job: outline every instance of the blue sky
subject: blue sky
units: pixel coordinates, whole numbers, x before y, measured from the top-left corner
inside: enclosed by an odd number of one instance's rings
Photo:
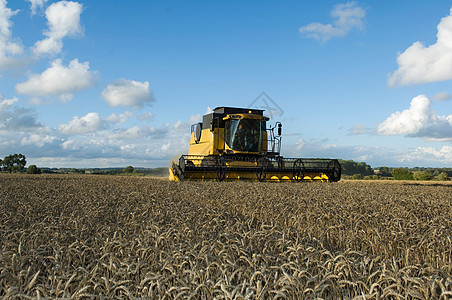
[[[167,166],[170,159],[188,152],[190,124],[200,121],[202,115],[216,106],[246,107],[252,103],[262,108],[265,99],[259,96],[263,92],[282,110],[271,113],[272,122],[283,121],[282,154],[286,157],[326,157],[365,161],[373,166],[411,166],[452,167],[452,1],[204,1],[104,1],[0,0],[0,158],[15,152],[26,154],[29,164],[51,167],[150,167]]]

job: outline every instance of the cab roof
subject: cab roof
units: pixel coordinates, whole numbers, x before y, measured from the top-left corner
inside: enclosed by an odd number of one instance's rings
[[[214,109],[214,113],[219,114],[253,114],[262,116],[264,111],[264,110],[255,109],[249,108],[245,108],[227,107],[223,106],[221,107],[217,107]]]

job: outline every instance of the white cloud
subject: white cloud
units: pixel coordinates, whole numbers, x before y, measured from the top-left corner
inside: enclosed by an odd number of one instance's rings
[[[42,8],[45,2],[49,1],[47,0],[27,0],[31,5],[31,13],[32,15],[36,14],[36,12],[37,10]]]
[[[399,161],[401,162],[414,163],[412,162],[427,160],[431,164],[439,165],[441,164],[444,166],[450,166],[452,162],[452,145],[446,145],[441,148],[437,149],[433,147],[419,147],[414,150],[409,152],[405,154],[401,154],[399,157]],[[428,165],[424,163],[424,166],[430,166]]]
[[[187,153],[188,147],[188,135],[180,139],[175,136],[181,135],[182,131],[171,131],[166,133],[165,139],[156,140],[150,137],[135,139],[119,140],[111,139],[109,135],[104,135],[96,133],[91,138],[80,139],[80,136],[64,140],[56,139],[51,143],[44,143],[43,148],[40,149],[33,145],[26,149],[27,158],[37,157],[30,161],[40,166],[61,167],[107,167],[131,165],[135,166],[156,167],[166,166],[171,158],[178,158],[182,154]],[[374,167],[383,166],[405,166],[409,167],[420,166],[442,167],[449,166],[452,162],[452,146],[448,145],[437,148],[433,147],[421,147],[413,149],[400,149],[396,150],[379,146],[349,146],[327,145],[324,141],[311,140],[301,142],[305,145],[298,150],[294,145],[288,144],[283,148],[287,149],[283,154],[287,157],[324,157],[346,159],[352,159],[356,161],[364,161]],[[0,144],[0,150],[11,149],[11,144],[3,146],[1,139]],[[18,151],[23,151],[23,145]]]
[[[42,147],[47,144],[51,144],[58,139],[57,137],[49,135],[44,135],[33,133],[32,135],[26,136],[21,139],[21,145],[26,146],[33,146]]]
[[[384,155],[388,152],[380,147],[370,146],[363,147],[361,146],[349,146],[337,145],[326,140],[308,139],[310,140],[299,139],[293,144],[287,144],[283,145],[283,155],[286,157],[298,158],[296,157],[309,158],[309,157],[316,158],[350,159],[358,160],[362,158],[366,155],[372,162],[376,161],[374,156],[379,157]]]
[[[36,112],[32,109],[20,107],[13,107],[18,102],[18,98],[7,99],[0,93],[0,133],[4,133],[7,132],[11,134],[25,131],[36,130],[42,128],[42,124],[37,120]]]
[[[424,139],[428,141],[452,141],[452,115],[444,116],[437,116],[436,114],[432,114],[432,119],[429,124],[418,132],[408,136],[413,137],[419,137]]]
[[[70,162],[72,167],[99,166],[100,162],[94,161],[89,162],[94,159],[104,159],[108,166],[116,166],[120,161],[127,165],[162,166],[166,166],[170,158],[177,156],[183,153],[187,153],[189,140],[189,122],[177,122],[182,126],[174,126],[174,124],[168,123],[158,127],[152,127],[144,125],[140,126],[133,126],[129,128],[118,128],[111,130],[106,129],[90,132],[90,134],[71,136],[57,141],[58,145],[53,156],[49,155],[43,155],[48,157],[48,161],[53,161],[58,166],[66,165]],[[78,128],[80,121],[77,117],[65,127],[71,127]],[[98,122],[99,119],[97,115],[94,119]],[[60,161],[57,158],[65,158]],[[102,121],[105,125],[106,119]],[[77,156],[78,160],[74,160]]]
[[[138,116],[138,120],[143,121],[147,121],[149,122],[153,120],[154,119],[154,115],[150,112],[146,112],[148,113],[143,113]]]
[[[96,80],[96,72],[90,71],[89,62],[79,63],[78,59],[75,59],[70,62],[68,67],[63,66],[60,58],[52,62],[50,67],[41,74],[32,74],[27,82],[20,83],[15,86],[17,92],[21,94],[25,94],[36,98],[44,96],[58,96],[61,101],[66,102],[72,99],[73,95],[72,93],[78,91],[88,88],[94,84]]]
[[[36,42],[33,51],[36,55],[47,54],[56,54],[61,52],[63,44],[62,39],[67,36],[76,36],[82,34],[83,30],[80,24],[80,15],[83,8],[80,3],[69,1],[60,1],[50,5],[46,10],[46,16],[49,29],[43,34],[47,37],[40,41]],[[39,0],[34,2],[40,2]]]
[[[79,150],[80,148],[80,144],[75,140],[67,140],[62,143],[62,148],[66,150]]]
[[[18,13],[18,10],[14,11],[7,7],[6,4],[7,4],[6,0],[0,0],[0,70],[5,70],[13,68],[24,63],[21,60],[18,56],[23,53],[23,47],[20,41],[12,38],[12,34],[10,28],[13,24],[10,18]]]
[[[127,111],[118,115],[117,115],[114,113],[113,113],[108,117],[104,120],[107,122],[112,123],[116,123],[117,125],[121,125],[130,119],[134,117],[134,113],[132,112]]]
[[[364,26],[364,20],[366,13],[362,7],[358,6],[356,2],[348,2],[341,4],[337,4],[333,9],[330,14],[334,20],[332,24],[311,23],[300,28],[299,32],[310,38],[313,38],[325,42],[334,37],[342,37],[348,34],[353,29],[363,30]]]
[[[348,146],[331,144],[326,141],[313,139],[307,140],[300,139],[294,144],[285,144],[283,155],[286,157],[301,157],[306,158],[310,157],[319,158],[334,158],[347,160],[364,161],[374,167],[382,166],[399,167],[403,166],[406,167],[423,166],[428,167],[446,167],[452,164],[452,145],[439,146],[439,148],[433,147],[420,147],[412,149],[408,148],[402,149],[393,149],[389,147],[371,145],[367,146],[352,145]]]
[[[402,111],[395,112],[383,122],[377,126],[377,133],[381,135],[407,135],[411,137],[420,137],[428,140],[445,141],[452,140],[452,115],[444,116],[438,116],[435,111],[431,110],[431,101],[424,95],[420,95],[412,99],[409,108]]]
[[[414,43],[402,53],[398,55],[397,61],[399,68],[388,78],[388,85],[392,87],[398,85],[422,84],[447,80],[452,79],[452,8],[449,16],[442,18],[437,28],[437,39],[436,43],[426,47],[419,41]]]
[[[190,116],[189,121],[188,119],[188,123],[189,127],[191,125],[202,121],[202,116],[201,114],[198,114]]]
[[[38,55],[44,53],[53,53],[55,54],[61,52],[63,45],[62,40],[58,40],[49,38],[36,42],[33,51],[35,55]]]
[[[148,104],[154,101],[149,88],[149,81],[141,82],[132,80],[120,79],[108,85],[102,92],[102,96],[107,102],[111,106],[123,106],[135,108],[142,108],[146,104]]]
[[[11,98],[13,99],[7,99],[3,96],[5,95],[0,94],[0,111],[7,109],[12,106],[12,105],[18,101],[18,98],[16,97]]]
[[[93,166],[100,167],[115,167],[124,168],[125,166],[133,164],[134,166],[138,166],[131,162],[129,158],[113,157],[97,157],[81,159],[79,157],[71,156],[49,156],[33,157],[29,155],[27,157],[27,162],[35,164],[39,167],[53,167],[60,168],[64,167],[89,168]],[[140,165],[141,166],[145,166],[149,167],[149,163]]]
[[[377,130],[378,134],[385,135],[412,134],[419,132],[419,130],[427,125],[429,121],[431,112],[430,111],[430,101],[425,95],[420,95],[412,99],[411,103],[409,108],[400,112],[399,111],[394,113],[390,116],[382,123],[378,125]]]
[[[114,131],[109,137],[111,139],[143,139],[150,138],[159,139],[165,137],[171,130],[166,126],[158,128],[154,127],[145,126],[137,127],[139,126],[135,126],[125,129],[119,129]]]
[[[99,116],[99,114],[91,112],[84,116],[80,118],[76,116],[73,119],[73,120],[66,124],[63,124],[58,127],[58,131],[63,134],[73,135],[77,135],[82,134],[91,133],[96,131],[102,129],[103,123]]]
[[[66,159],[71,159],[71,157],[80,157],[80,161],[73,162],[72,166],[76,166],[87,162],[92,158],[100,158],[108,160],[110,164],[106,166],[115,166],[119,161],[128,162],[126,165],[162,166],[166,166],[170,158],[181,153],[186,153],[188,149],[189,131],[187,128],[177,129],[170,125],[166,125],[159,127],[137,126],[121,129],[116,129],[111,132],[105,131],[99,131],[89,135],[72,137],[61,144],[64,151],[59,151],[66,154]],[[95,162],[90,166],[98,166],[100,162]],[[111,158],[116,158],[116,160],[110,159]]]
[[[440,92],[442,93],[438,93],[433,96],[433,99],[439,101],[444,101],[452,99],[452,95],[447,92]]]
[[[368,132],[368,128],[362,124],[360,123],[356,123],[349,131],[349,133],[353,135],[360,135],[367,134]]]
[[[22,153],[26,155],[28,164],[34,164],[30,158],[31,157],[51,156],[60,155],[61,151],[60,145],[62,140],[53,134],[53,130],[42,126],[18,131],[9,129],[5,131],[0,130],[0,153]]]
[[[183,125],[182,121],[180,120],[178,120],[173,126],[175,130],[176,128],[176,130],[181,128]]]
[[[112,139],[127,139],[144,138],[150,135],[150,128],[144,126],[142,127],[133,126],[133,127],[126,129],[119,130],[115,133],[111,134],[110,137]]]
[[[294,148],[298,151],[302,150],[306,145],[306,143],[304,139],[298,139],[296,143]]]
[[[214,110],[212,110],[214,109],[209,106],[208,107],[207,105],[205,114],[208,114],[213,113]]]

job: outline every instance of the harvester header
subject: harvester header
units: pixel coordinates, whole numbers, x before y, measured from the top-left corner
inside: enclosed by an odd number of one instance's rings
[[[341,175],[341,167],[337,159],[303,158],[283,158],[280,154],[281,145],[282,125],[279,121],[273,126],[267,127],[268,117],[264,116],[263,110],[248,108],[218,107],[211,113],[204,115],[202,122],[191,125],[191,132],[189,154],[181,156],[178,162],[173,162],[170,168],[170,179],[175,181],[184,180],[247,180],[270,181],[323,181],[334,182],[339,180]]]

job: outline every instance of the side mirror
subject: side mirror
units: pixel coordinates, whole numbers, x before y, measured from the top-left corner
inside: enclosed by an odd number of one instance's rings
[[[278,132],[277,130],[278,136],[281,136],[282,132],[282,124],[280,123],[278,123]]]

